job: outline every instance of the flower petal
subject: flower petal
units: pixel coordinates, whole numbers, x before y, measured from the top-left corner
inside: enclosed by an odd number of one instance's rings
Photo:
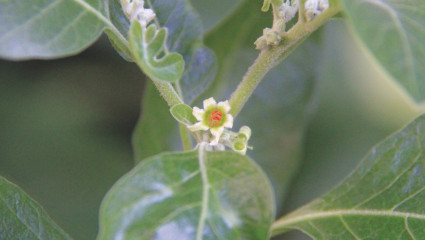
[[[212,107],[216,107],[217,105],[216,100],[215,102],[214,98],[210,97],[212,98],[209,98],[203,101],[203,106],[204,110],[208,110],[207,109]]]
[[[222,108],[227,114],[231,108],[228,100],[225,101],[221,102],[220,101],[217,105],[217,107]]]
[[[211,133],[214,137],[214,139],[209,143],[212,145],[217,145],[221,135],[223,133],[224,127],[219,127],[215,128],[212,128],[210,129]]]
[[[233,116],[230,114],[226,114],[226,120],[223,125],[224,127],[228,128],[232,128],[233,126]]]
[[[189,129],[189,130],[195,132],[193,131],[208,130],[209,128],[209,127],[203,124],[201,123],[203,122],[199,122],[192,125],[186,127]]]
[[[192,113],[198,121],[202,121],[203,120],[203,116],[205,112],[206,111],[197,107],[194,107]]]

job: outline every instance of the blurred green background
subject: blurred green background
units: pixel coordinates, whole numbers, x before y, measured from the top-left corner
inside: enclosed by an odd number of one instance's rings
[[[135,65],[124,61],[111,47],[104,35],[96,44],[77,56],[51,61],[34,60],[23,62],[0,61],[0,174],[17,184],[44,207],[54,220],[76,239],[94,239],[96,235],[98,208],[102,198],[111,185],[133,166],[130,138],[140,110],[140,102],[145,78]],[[417,116],[422,110],[414,106],[408,97],[394,85],[356,41],[343,20],[335,20],[325,25],[324,55],[319,64],[317,111],[310,123],[306,138],[303,164],[295,180],[282,214],[298,207],[328,191],[349,173],[370,147]],[[199,1],[194,4],[201,11],[207,30],[233,8],[228,6],[219,8],[220,16],[214,15],[205,10],[206,1]],[[299,233],[289,233],[282,237],[286,239],[309,239]]]

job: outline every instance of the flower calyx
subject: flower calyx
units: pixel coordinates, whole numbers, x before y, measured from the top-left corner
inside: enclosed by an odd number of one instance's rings
[[[248,148],[252,150],[252,146],[248,146],[248,142],[251,136],[251,129],[247,126],[242,126],[239,131],[239,132],[236,133],[231,131],[226,130],[223,134],[222,139],[221,137],[220,143],[230,148],[234,151],[239,153],[243,155],[245,155]]]

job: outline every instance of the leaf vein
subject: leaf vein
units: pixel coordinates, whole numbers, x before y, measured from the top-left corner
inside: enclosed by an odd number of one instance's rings
[[[406,229],[410,237],[414,240],[416,240],[416,238],[410,228],[408,222],[408,217],[405,218],[405,223],[404,221]]]
[[[361,238],[357,236],[354,232],[350,227],[347,222],[346,222],[342,216],[339,216],[340,221],[341,221],[344,226],[353,237],[357,240],[361,240]]]
[[[417,191],[411,195],[401,201],[392,207],[392,210],[394,210],[398,208],[403,204],[413,198],[420,193],[425,190],[425,186],[424,186]]]
[[[417,160],[418,160],[422,153],[422,151],[420,151],[416,156],[414,161],[412,161],[410,165],[398,175],[395,177],[393,181],[379,191],[363,201],[353,207],[353,209],[355,209],[360,206],[372,200],[390,188],[406,173],[414,166]]]

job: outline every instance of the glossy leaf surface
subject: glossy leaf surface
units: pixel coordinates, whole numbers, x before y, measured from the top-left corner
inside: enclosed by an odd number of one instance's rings
[[[259,167],[250,159],[237,153],[227,152],[208,152],[196,150],[192,152],[180,153],[165,153],[154,156],[143,161],[116,183],[108,193],[102,203],[100,214],[100,232],[98,236],[98,240],[115,239],[129,240],[134,239],[199,239],[251,239],[255,240],[268,239],[270,225],[274,217],[274,201],[272,191],[267,179]]]
[[[251,126],[252,134],[249,145],[253,147],[252,151],[248,150],[247,154],[257,161],[270,178],[275,188],[277,201],[280,205],[299,163],[304,131],[308,117],[314,109],[315,78],[316,74],[315,67],[320,55],[319,35],[315,35],[304,43],[280,64],[270,71],[259,85],[250,99],[235,120],[234,130],[243,125]],[[252,64],[259,53],[255,48],[254,42],[262,33],[263,28],[271,26],[271,14],[261,12],[262,1],[247,0],[224,22],[208,34],[206,42],[216,53],[219,63],[217,75],[212,87],[202,98],[213,97],[218,100],[227,99],[237,86],[248,68]]]
[[[417,101],[425,101],[425,59],[425,23],[425,2],[422,0],[400,1],[380,0],[342,0],[343,4],[349,20],[354,30],[366,47],[389,74]]]
[[[163,81],[173,83],[180,79],[184,69],[184,62],[182,56],[176,53],[169,53],[164,50],[167,34],[167,30],[164,28],[157,29],[156,25],[151,25],[146,29],[142,28],[139,22],[134,21],[131,26],[129,34],[129,40],[130,48],[133,54],[134,60],[148,77],[155,81]]]
[[[284,232],[293,229],[298,229],[317,239],[425,239],[425,157],[424,153],[425,145],[425,114],[399,132],[391,136],[372,149],[352,174],[337,187],[329,193],[276,222],[274,226],[274,233]]]
[[[0,239],[28,239],[51,240],[66,240],[71,239],[62,229],[53,222],[41,206],[22,191],[19,187],[3,178],[4,177],[0,177]]]
[[[32,58],[51,58],[64,56],[78,53],[89,45],[99,37],[105,25],[103,12],[103,1],[97,0],[37,0],[33,1],[21,0],[9,0],[7,1],[0,1],[0,57],[17,60]]]

